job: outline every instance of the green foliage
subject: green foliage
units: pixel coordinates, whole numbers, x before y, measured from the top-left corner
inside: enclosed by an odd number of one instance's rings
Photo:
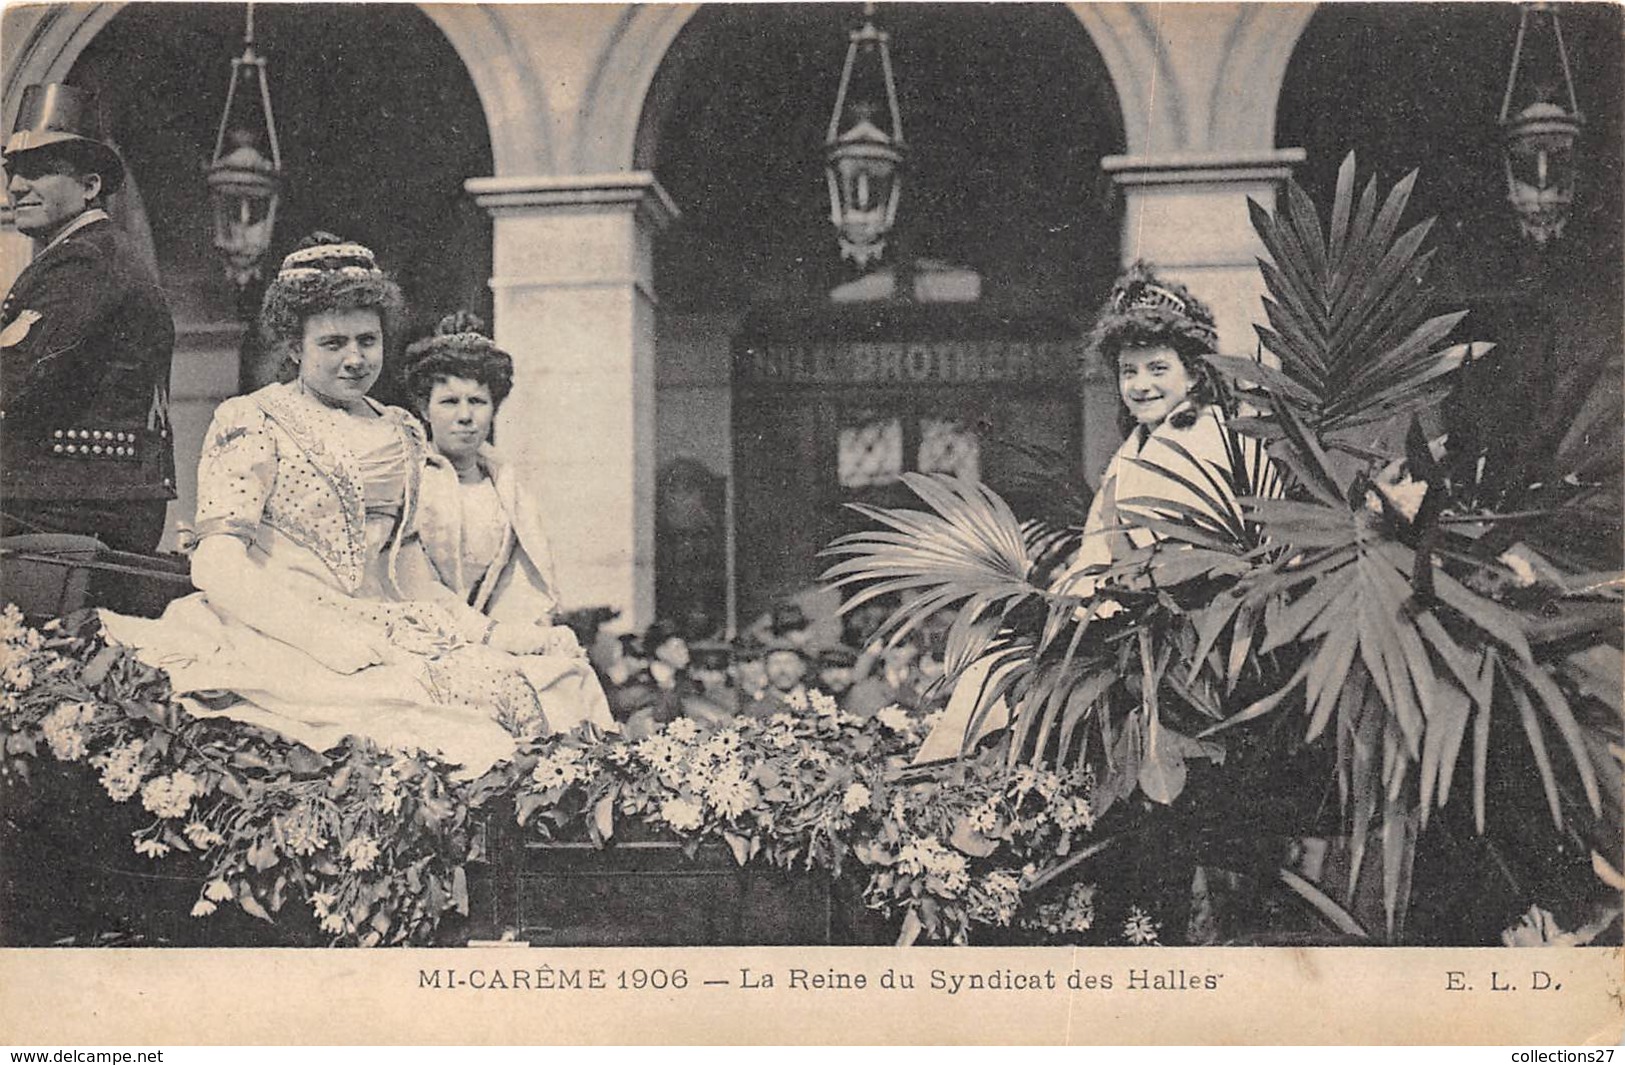
[[[868,903],[901,925],[904,938],[967,941],[977,929],[1012,925],[1093,830],[1092,775],[1007,767],[1001,755],[970,759],[927,772],[902,771],[921,740],[922,722],[893,706],[864,721],[839,712],[830,698],[815,693],[799,712],[705,729],[685,717],[634,743],[590,728],[534,741],[475,781],[421,752],[385,752],[356,740],[321,754],[250,725],[195,717],[172,700],[166,676],[99,638],[93,621],[33,629],[9,606],[0,623],[0,730],[4,789],[27,787],[30,776],[45,769],[95,780],[114,802],[140,803],[153,819],[132,841],[135,851],[159,863],[181,854],[199,857],[208,870],[191,915],[204,920],[229,904],[262,921],[299,927],[304,907],[331,944],[364,946],[431,943],[446,916],[469,913],[468,864],[485,858],[474,818],[510,803],[519,824],[533,839],[586,839],[605,846],[634,818],[694,852],[707,843],[726,845],[736,859],[835,878],[860,869]],[[1066,934],[1083,932],[1075,913]]]
[[[1489,344],[1446,344],[1465,312],[1430,312],[1428,221],[1400,231],[1415,173],[1380,197],[1374,178],[1355,199],[1355,158],[1343,163],[1328,225],[1293,182],[1274,213],[1252,203],[1253,222],[1271,258],[1259,264],[1268,293],[1259,340],[1278,362],[1216,356],[1211,361],[1240,386],[1253,414],[1233,421],[1229,470],[1199,479],[1158,468],[1202,503],[1134,499],[1157,542],[1117,561],[1089,600],[1032,583],[1033,566],[1014,554],[1014,517],[987,489],[912,478],[909,483],[935,513],[866,510],[894,534],[859,533],[836,542],[828,553],[846,557],[825,575],[835,583],[911,593],[892,621],[904,629],[944,606],[959,610],[948,660],[950,688],[984,654],[999,660],[964,738],[971,747],[994,725],[1009,759],[1091,765],[1100,771],[1096,812],[1136,793],[1169,807],[1184,789],[1186,758],[1224,760],[1223,742],[1299,713],[1303,745],[1328,747],[1352,855],[1342,900],[1353,901],[1363,873],[1380,863],[1389,938],[1399,937],[1417,840],[1468,771],[1477,831],[1486,831],[1494,734],[1520,733],[1556,832],[1588,833],[1617,855],[1619,788],[1619,686],[1598,679],[1620,668],[1620,578],[1570,553],[1548,557],[1533,547],[1531,525],[1560,517],[1567,532],[1620,508],[1583,445],[1598,414],[1518,453],[1494,452],[1470,434],[1429,441],[1421,425]],[[1263,443],[1289,483],[1281,494],[1246,449]],[[1288,878],[1290,887],[1342,928],[1344,910]],[[1583,404],[1562,394],[1540,420],[1555,428]],[[1218,476],[1230,475],[1231,506]],[[991,711],[1003,699],[1008,724]]]

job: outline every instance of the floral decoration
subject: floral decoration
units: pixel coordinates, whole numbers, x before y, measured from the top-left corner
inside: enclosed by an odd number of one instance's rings
[[[515,756],[475,781],[457,780],[450,765],[420,751],[386,750],[356,738],[321,754],[257,727],[191,712],[172,696],[166,674],[103,640],[93,614],[82,613],[35,628],[9,605],[0,619],[0,790],[24,788],[39,771],[78,772],[115,802],[136,805],[153,819],[133,834],[132,850],[156,862],[186,855],[207,867],[190,915],[205,920],[228,904],[266,922],[309,925],[334,944],[376,945],[432,943],[445,917],[469,913],[468,864],[485,858],[478,817],[507,809],[533,838],[608,841],[630,820],[677,838],[691,854],[708,841],[724,843],[741,865],[752,862],[836,877],[857,870],[867,904],[898,922],[902,939],[968,942],[979,927],[1052,928],[1068,939],[1091,930],[1074,899],[1094,900],[1094,885],[1072,887],[1059,923],[1025,920],[1033,893],[1046,885],[1093,826],[1092,774],[1007,766],[994,752],[933,768],[909,765],[931,721],[891,707],[866,720],[843,713],[821,692],[766,720],[742,717],[709,729],[683,717],[636,741],[592,729],[520,743]]]

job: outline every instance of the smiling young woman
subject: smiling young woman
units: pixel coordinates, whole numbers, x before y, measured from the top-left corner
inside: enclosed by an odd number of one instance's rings
[[[1129,551],[1158,539],[1146,520],[1168,516],[1180,507],[1212,512],[1215,502],[1228,513],[1210,515],[1221,520],[1239,509],[1239,496],[1279,494],[1280,480],[1259,442],[1230,433],[1228,399],[1206,357],[1217,351],[1217,333],[1211,311],[1181,284],[1157,277],[1149,265],[1138,261],[1118,280],[1091,334],[1089,349],[1116,373],[1122,405],[1118,418],[1126,439],[1106,468],[1086,522],[1080,550],[1056,581],[1055,590],[1084,597],[1095,594],[1098,576]],[[1192,490],[1191,485],[1209,486],[1202,495]]]
[[[385,346],[402,310],[400,292],[365,247],[317,232],[286,259],[264,298],[260,325],[268,344],[298,365],[298,379],[228,400],[217,409],[200,461],[192,574],[200,593],[175,602],[156,622],[103,612],[108,636],[167,671],[176,694],[229,691],[236,701],[191,704],[195,714],[219,714],[271,729],[320,751],[356,735],[390,746],[437,752],[475,775],[514,753],[516,739],[570,727],[586,716],[613,728],[600,691],[596,702],[554,698],[556,689],[597,683],[570,632],[529,619],[496,620],[470,607],[460,592],[440,580],[428,556],[439,547],[420,518],[425,466],[434,454],[412,414],[368,397],[383,368]]]

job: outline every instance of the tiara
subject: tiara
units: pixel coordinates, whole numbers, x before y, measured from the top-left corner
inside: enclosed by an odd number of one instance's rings
[[[366,277],[380,274],[372,251],[364,246],[353,242],[322,244],[297,250],[285,257],[278,272],[278,280],[290,280],[326,274],[355,277]]]
[[[1188,301],[1169,289],[1154,282],[1136,279],[1127,284],[1116,287],[1111,296],[1110,305],[1113,313],[1122,314],[1137,311],[1156,311],[1172,313],[1184,319],[1199,332],[1216,339],[1217,333],[1212,323],[1196,315]]]

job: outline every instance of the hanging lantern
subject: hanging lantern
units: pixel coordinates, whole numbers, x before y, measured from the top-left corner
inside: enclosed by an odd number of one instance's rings
[[[1518,217],[1523,234],[1540,247],[1562,236],[1573,202],[1577,172],[1574,149],[1583,121],[1576,99],[1572,76],[1556,9],[1547,2],[1522,3],[1513,58],[1499,119],[1504,137],[1503,151],[1509,201]],[[1553,81],[1556,76],[1562,77],[1561,90]]]
[[[243,55],[233,59],[230,84],[217,135],[214,154],[206,169],[214,222],[214,246],[225,259],[227,276],[241,291],[261,276],[261,262],[271,246],[276,217],[282,171],[280,149],[272,110],[264,58],[255,53],[253,39],[253,3],[249,3]],[[234,110],[241,85],[246,96],[258,101],[258,113],[245,122],[234,125]],[[262,136],[271,153],[268,158],[259,148]]]
[[[884,255],[885,239],[894,226],[900,194],[904,144],[888,45],[889,36],[873,25],[873,4],[868,3],[862,28],[852,31],[826,139],[826,170],[832,223],[837,229],[842,255],[862,267]],[[883,97],[885,129],[875,120],[883,104],[876,97]]]

